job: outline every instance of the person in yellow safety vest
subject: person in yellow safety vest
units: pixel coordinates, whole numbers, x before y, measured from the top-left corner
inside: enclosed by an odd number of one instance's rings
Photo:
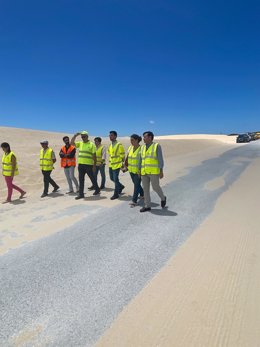
[[[134,185],[134,191],[133,195],[132,200],[130,203],[130,207],[134,207],[137,205],[137,201],[140,194],[140,199],[144,199],[144,194],[143,189],[141,185],[141,179],[139,173],[138,175],[139,169],[138,165],[139,163],[141,152],[141,148],[140,144],[139,144],[142,139],[139,135],[135,134],[132,134],[130,138],[131,145],[128,149],[128,153],[125,162],[126,167],[127,167]]]
[[[48,142],[49,141],[45,140],[40,142],[42,148],[40,151],[40,166],[43,176],[44,188],[43,192],[41,196],[42,198],[48,196],[49,184],[51,184],[54,188],[52,192],[54,192],[54,193],[58,191],[60,187],[57,184],[51,177],[52,170],[54,169],[54,165],[53,165],[56,161],[56,159],[54,151],[48,146]]]
[[[100,172],[101,176],[101,182],[100,189],[104,189],[105,188],[106,176],[105,172],[106,158],[106,148],[105,146],[101,144],[102,140],[100,137],[96,137],[94,140],[96,147],[96,171],[94,174],[97,181],[98,172]],[[90,190],[94,190],[94,189],[93,185],[92,187],[88,188]]]
[[[6,183],[8,190],[8,195],[6,201],[3,203],[7,203],[11,202],[12,194],[14,189],[20,192],[20,197],[18,198],[22,199],[25,195],[26,193],[24,190],[17,186],[13,184],[13,182],[14,176],[19,174],[16,156],[15,155],[11,150],[10,146],[7,142],[3,142],[1,145],[1,149],[2,148],[4,153],[2,159],[2,173],[5,178]]]
[[[163,172],[163,168],[164,164],[161,146],[157,143],[153,142],[154,135],[151,131],[147,131],[143,133],[143,139],[145,144],[141,146],[141,154],[139,162],[139,172],[141,176],[142,184],[144,192],[144,207],[140,208],[140,212],[144,212],[152,210],[151,209],[150,184],[151,183],[153,189],[159,196],[161,200],[161,206],[163,209],[166,205],[166,197],[163,192],[160,186],[160,179],[164,178]]]
[[[97,184],[97,181],[94,174],[96,170],[96,147],[94,143],[89,140],[87,131],[83,131],[75,134],[72,138],[70,143],[79,149],[78,160],[79,184],[79,195],[75,198],[76,200],[84,198],[84,191],[85,175],[87,174],[91,181],[94,191],[93,195],[97,195],[100,194],[100,190]],[[80,135],[82,140],[75,142],[76,137]]]
[[[61,159],[61,167],[64,168],[64,172],[69,186],[69,190],[65,193],[68,194],[73,193],[73,187],[72,182],[74,183],[76,192],[78,193],[79,189],[79,185],[74,173],[76,165],[76,148],[70,144],[70,140],[68,136],[63,136],[63,141],[65,145],[61,148],[59,155]]]
[[[108,148],[109,158],[109,173],[111,181],[113,181],[115,185],[114,193],[112,197],[110,198],[111,200],[118,199],[122,191],[125,187],[125,186],[120,183],[119,178],[120,168],[121,170],[125,157],[125,151],[123,145],[119,142],[117,140],[117,132],[115,131],[110,131],[109,136],[111,143]]]

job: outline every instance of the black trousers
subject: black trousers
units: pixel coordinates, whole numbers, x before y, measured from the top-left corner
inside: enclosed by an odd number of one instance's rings
[[[55,189],[59,188],[59,187],[55,181],[50,177],[52,171],[44,171],[42,170],[44,185],[44,189],[43,193],[46,194],[48,194],[49,186],[50,183],[54,188]]]
[[[93,172],[93,165],[81,164],[78,165],[79,179],[79,196],[83,197],[84,195],[84,189],[85,175],[87,174],[91,181],[92,185],[95,190],[95,191],[99,191],[99,188],[97,184],[97,181]]]

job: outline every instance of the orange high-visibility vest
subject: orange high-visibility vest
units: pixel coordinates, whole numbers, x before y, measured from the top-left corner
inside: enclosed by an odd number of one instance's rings
[[[61,167],[72,166],[76,167],[76,157],[72,158],[68,158],[64,157],[65,158],[61,158]],[[65,154],[70,154],[75,148],[75,146],[70,145],[70,148],[69,146],[67,153],[66,150],[66,146],[63,146],[61,149],[61,151]]]

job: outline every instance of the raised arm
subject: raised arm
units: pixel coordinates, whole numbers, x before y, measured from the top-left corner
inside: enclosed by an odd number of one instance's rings
[[[76,137],[80,135],[79,131],[78,133],[74,134],[72,138],[71,139],[71,145],[75,146],[75,141]]]

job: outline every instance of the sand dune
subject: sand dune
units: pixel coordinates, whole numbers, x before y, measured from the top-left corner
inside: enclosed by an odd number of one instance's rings
[[[248,183],[257,181],[260,174],[260,159],[254,162],[219,200],[212,214],[192,235],[188,241],[181,247],[168,263],[122,312],[95,347],[133,347],[137,346],[144,347],[181,347],[200,346],[256,347],[260,346],[260,292],[259,287],[260,265],[260,243],[259,224],[260,220],[257,202],[260,194],[260,186]],[[248,196],[247,205],[241,196]]]
[[[260,220],[258,211],[259,187],[254,182],[258,182],[260,162],[256,160],[218,201],[214,211],[155,277],[123,311],[96,346],[137,347],[156,346],[171,347],[210,346],[255,347],[259,346],[260,337],[259,332],[260,310],[259,284],[260,268],[259,230]],[[18,159],[21,174],[15,178],[15,182],[27,191],[27,198],[18,200],[18,194],[14,192],[13,203],[0,206],[0,255],[21,246],[27,242],[39,239],[62,230],[80,220],[86,213],[85,206],[90,205],[110,207],[124,202],[109,200],[113,186],[107,177],[107,190],[103,192],[100,197],[93,197],[86,191],[87,198],[83,201],[76,201],[73,196],[64,195],[67,185],[63,171],[56,162],[53,176],[61,188],[60,192],[45,199],[40,198],[43,186],[42,177],[39,165],[40,140],[48,139],[57,156],[62,144],[62,137],[66,134],[31,130],[1,127],[0,132],[1,141],[9,142]],[[222,135],[203,135],[192,135],[161,136],[155,139],[162,145],[165,161],[165,175],[162,185],[177,179],[193,167],[208,159],[217,157],[229,150],[241,145],[235,144],[235,138]],[[223,185],[224,177],[219,177],[205,184],[205,189],[214,191]],[[126,188],[126,195],[131,195],[133,188],[128,173],[121,173],[121,179]],[[6,197],[5,181],[0,179],[0,197],[3,202]],[[127,149],[130,138],[119,138]],[[103,142],[108,145],[108,137]],[[246,199],[240,199],[241,193]]]
[[[20,174],[16,176],[14,182],[26,191],[28,196],[23,200],[18,199],[19,193],[14,191],[12,204],[1,205],[0,221],[1,225],[1,233],[0,254],[6,253],[10,249],[18,247],[25,242],[41,238],[73,224],[84,216],[84,205],[91,204],[109,207],[120,203],[120,201],[111,202],[109,198],[113,187],[107,175],[107,183],[108,191],[102,192],[101,198],[94,198],[85,190],[88,199],[84,201],[75,201],[74,196],[68,196],[64,194],[68,188],[64,173],[60,167],[58,154],[63,144],[62,137],[69,134],[14,128],[0,127],[0,136],[1,142],[8,142],[17,156]],[[169,182],[184,174],[188,168],[212,157],[217,156],[235,145],[235,139],[224,135],[177,135],[175,136],[163,136],[156,138],[162,146],[165,160],[165,177],[162,184]],[[58,160],[53,171],[52,176],[61,188],[60,193],[43,199],[40,198],[43,188],[42,176],[39,165],[40,140],[49,140],[49,145],[55,152]],[[126,195],[132,195],[132,183],[128,173],[121,173],[121,179],[126,188]],[[0,198],[3,202],[6,198],[7,192],[4,180],[0,179]],[[129,138],[118,138],[126,148],[130,145]],[[109,145],[108,137],[103,139],[104,144]],[[90,186],[87,177],[85,187]],[[65,216],[70,208],[70,217]],[[90,134],[90,141],[96,136]]]

